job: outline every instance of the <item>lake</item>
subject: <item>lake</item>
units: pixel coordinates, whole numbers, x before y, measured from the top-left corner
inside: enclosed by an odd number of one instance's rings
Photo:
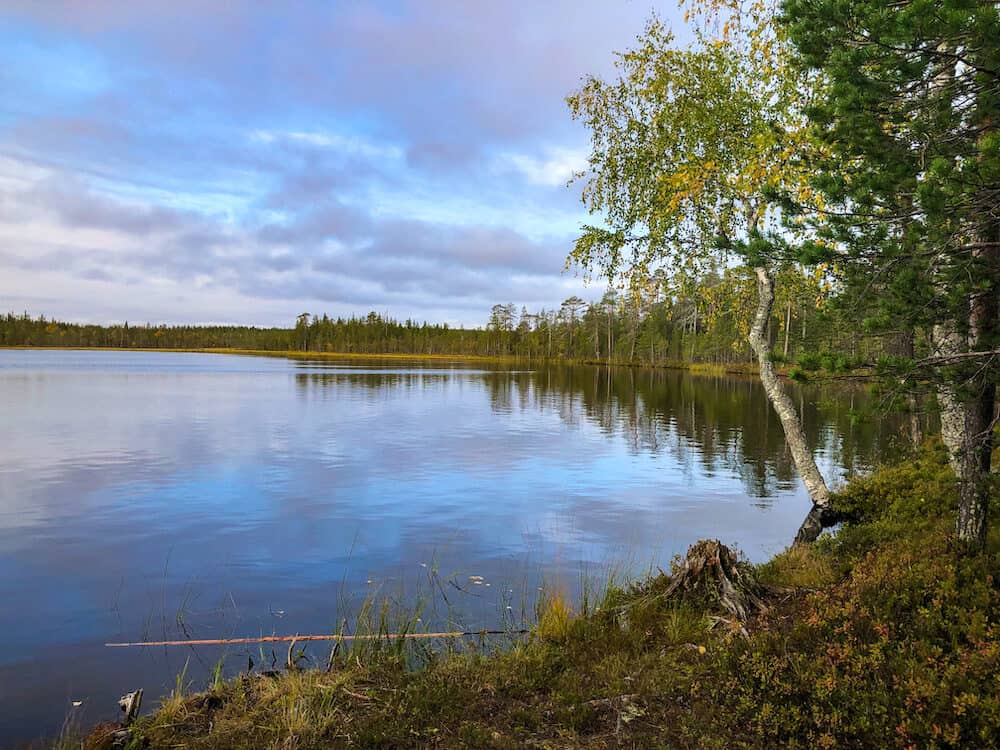
[[[0,628],[0,747],[58,731],[65,719],[85,723],[114,716],[118,695],[142,686],[150,709],[181,673],[192,688],[203,688],[220,658],[229,674],[245,668],[249,657],[269,668],[272,651],[254,646],[107,649],[105,642],[333,632],[370,596],[391,597],[404,608],[423,602],[420,628],[474,629],[518,626],[544,585],[579,593],[584,581],[653,571],[701,537],[718,537],[760,562],[789,544],[810,506],[784,445],[780,426],[755,378],[694,376],[682,372],[559,366],[512,369],[446,362],[307,360],[194,353],[2,350],[0,354]],[[789,386],[827,478],[868,468],[900,440],[894,419],[858,419],[871,405],[863,389]],[[313,643],[306,653],[322,662],[327,646]]]

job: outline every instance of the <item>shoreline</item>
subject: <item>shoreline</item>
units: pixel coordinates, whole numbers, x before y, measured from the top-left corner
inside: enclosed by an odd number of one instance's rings
[[[726,590],[702,583],[677,584],[691,577],[691,564],[623,586],[610,585],[600,600],[570,602],[556,593],[542,602],[527,640],[489,651],[449,642],[433,652],[407,642],[378,640],[332,652],[325,668],[299,669],[290,654],[284,670],[241,673],[190,693],[182,685],[127,731],[131,747],[245,748],[274,747],[512,748],[722,747],[988,747],[1000,743],[1000,684],[994,679],[1000,658],[1000,592],[992,578],[1000,561],[1000,524],[992,523],[987,553],[975,557],[956,556],[952,538],[955,486],[944,450],[937,444],[906,461],[854,480],[837,495],[835,505],[847,520],[837,533],[809,546],[791,546],[759,566],[725,557],[723,575],[735,579],[751,609],[741,618],[726,607]],[[714,542],[700,542],[690,548],[688,561],[711,548]],[[99,725],[85,747],[101,748],[99,733],[112,725]]]
[[[218,354],[242,356],[253,356],[302,360],[369,360],[394,361],[479,362],[493,364],[528,364],[532,366],[579,366],[681,371],[692,375],[712,377],[731,376],[757,376],[759,368],[754,362],[725,364],[708,363],[664,362],[652,364],[645,362],[535,358],[512,355],[492,355],[388,352],[370,353],[246,349],[222,347],[194,348],[138,347],[72,347],[54,346],[0,345],[0,350],[147,352]],[[869,368],[842,373],[809,372],[804,383],[819,383],[831,381],[850,381],[865,382],[873,380],[874,376]],[[798,368],[794,365],[781,365],[776,367],[777,373],[786,380],[796,380],[792,373]]]

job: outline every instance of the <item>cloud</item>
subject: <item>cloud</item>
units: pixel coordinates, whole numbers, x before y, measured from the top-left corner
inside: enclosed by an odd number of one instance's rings
[[[552,187],[560,187],[565,185],[576,175],[586,170],[588,163],[587,152],[583,149],[555,148],[542,158],[516,153],[503,153],[496,161],[498,169],[513,168],[533,184]]]
[[[101,197],[85,183],[73,175],[62,175],[51,177],[39,183],[23,196],[23,201],[52,216],[61,224],[68,227],[108,229],[139,237],[146,237],[151,234],[177,231],[186,223],[194,221],[193,215],[163,206],[124,202]]]
[[[398,161],[403,154],[402,148],[394,145],[381,143],[372,139],[356,135],[345,135],[331,132],[313,131],[278,131],[266,129],[257,129],[250,133],[250,140],[269,145],[285,143],[325,150],[331,150],[341,154],[358,156],[365,160],[382,161]]]
[[[92,2],[9,0],[0,11],[0,78],[9,106],[0,117],[0,297],[39,312],[92,320],[95,311],[134,318],[284,323],[305,308],[337,315],[374,309],[400,316],[481,325],[495,301],[552,307],[572,293],[597,296],[561,270],[575,233],[584,220],[576,189],[565,189],[566,180],[585,165],[586,135],[568,116],[563,98],[585,74],[610,71],[614,50],[626,47],[641,28],[648,8],[638,3],[469,3],[456,0],[381,0],[334,3],[294,0],[275,6],[243,0]]]
[[[0,295],[10,296],[10,282],[42,277],[112,284],[127,298],[130,287],[163,284],[233,293],[242,298],[287,302],[287,317],[276,320],[243,320],[260,324],[287,323],[305,303],[318,312],[341,314],[378,309],[403,317],[422,317],[422,310],[444,311],[447,322],[469,325],[481,324],[493,303],[509,300],[532,307],[551,306],[580,290],[577,280],[560,276],[569,237],[532,239],[508,227],[452,224],[374,216],[332,200],[310,202],[299,211],[289,211],[284,222],[255,226],[251,219],[233,224],[212,215],[129,202],[76,177],[50,172],[20,192],[0,191],[0,206],[13,201],[16,215],[28,216],[27,206],[37,206],[27,227],[0,219],[0,247],[7,247],[12,234],[25,236],[16,249],[0,250],[0,266],[8,269],[7,288],[0,284]],[[134,302],[130,318],[147,317],[145,309]],[[77,293],[87,294],[86,284]]]

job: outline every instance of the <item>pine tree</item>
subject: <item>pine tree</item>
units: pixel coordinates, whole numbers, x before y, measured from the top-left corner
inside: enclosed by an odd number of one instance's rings
[[[985,542],[990,465],[998,373],[1000,250],[1000,9],[996,3],[971,0],[899,0],[893,2],[826,0],[785,0],[783,20],[804,64],[826,83],[810,114],[817,137],[825,143],[825,160],[816,164],[814,184],[826,198],[828,211],[820,218],[827,239],[846,249],[846,279],[876,302],[868,323],[872,331],[924,331],[928,351],[896,364],[912,383],[934,382],[941,410],[942,429],[960,485],[958,536],[975,549]]]

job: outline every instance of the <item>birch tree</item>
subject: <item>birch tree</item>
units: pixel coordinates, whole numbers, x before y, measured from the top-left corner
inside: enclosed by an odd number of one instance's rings
[[[591,76],[567,99],[572,112],[591,132],[591,152],[582,201],[603,223],[585,226],[570,259],[621,284],[640,284],[660,270],[675,278],[696,278],[729,262],[742,262],[756,276],[757,302],[748,339],[758,361],[761,381],[782,425],[794,462],[818,513],[829,506],[829,490],[811,452],[794,405],[774,372],[766,331],[774,303],[776,269],[790,260],[816,260],[802,254],[817,251],[816,242],[793,247],[782,230],[780,204],[784,194],[806,203],[813,199],[804,158],[808,136],[803,110],[812,85],[787,64],[787,47],[771,22],[772,7],[764,4],[693,2],[688,9],[700,18],[691,45],[681,46],[668,28],[654,16],[635,47],[617,56],[617,78],[607,81]]]

